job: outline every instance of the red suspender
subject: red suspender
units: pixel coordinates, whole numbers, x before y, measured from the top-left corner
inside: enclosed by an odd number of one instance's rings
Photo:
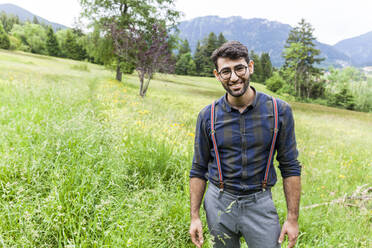
[[[211,133],[213,145],[215,153],[216,160],[218,169],[219,177],[219,186],[221,191],[223,190],[224,186],[222,172],[221,166],[220,159],[217,146],[215,135],[214,123],[214,119],[215,115],[214,116],[215,107],[215,103],[214,100],[211,106]]]
[[[262,184],[262,188],[265,189],[266,189],[268,176],[269,171],[272,160],[272,158],[274,154],[274,150],[277,136],[278,130],[278,112],[276,99],[273,96],[272,98],[274,115],[274,130],[270,152],[269,157],[267,163],[265,174]]]
[[[274,118],[274,131],[271,145],[270,149],[270,153],[268,159],[266,167],[265,174],[264,178],[262,182],[262,188],[266,190],[267,184],[268,175],[274,152],[274,151],[278,130],[278,111],[276,99],[272,97],[273,106]],[[215,117],[215,103],[214,100],[211,106],[211,131],[212,141],[215,153],[219,176],[219,186],[221,191],[223,190],[224,186],[222,172],[219,154],[217,145],[216,141],[214,125]]]

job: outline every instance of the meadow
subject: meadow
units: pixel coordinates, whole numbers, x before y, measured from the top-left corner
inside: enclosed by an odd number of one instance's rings
[[[194,131],[197,114],[206,105],[224,94],[222,87],[212,78],[166,75],[155,75],[145,99],[138,96],[139,81],[137,75],[125,75],[122,83],[113,80],[114,73],[100,66],[82,62],[18,52],[0,51],[0,247],[192,247],[188,234],[189,222],[189,211],[188,176],[193,154]],[[372,186],[372,114],[349,111],[312,104],[292,102],[287,96],[278,96],[291,103],[295,119],[297,141],[302,165],[302,192],[300,218],[300,234],[297,247],[372,247],[372,202],[361,196],[372,196],[366,189]],[[286,207],[280,179],[273,190],[274,200],[282,224],[286,216]],[[210,247],[210,239],[207,233],[206,222],[203,216],[204,230],[206,241],[204,247]],[[252,83],[256,90],[271,94],[263,85]]]

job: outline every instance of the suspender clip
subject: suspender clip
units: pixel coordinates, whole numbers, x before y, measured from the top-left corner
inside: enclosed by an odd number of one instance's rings
[[[262,188],[264,192],[265,191],[267,187],[267,180],[263,180],[262,184]]]
[[[220,181],[219,185],[220,191],[223,191],[224,187],[224,185],[223,181]]]

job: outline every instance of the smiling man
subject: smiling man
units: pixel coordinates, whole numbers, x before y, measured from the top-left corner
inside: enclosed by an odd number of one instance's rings
[[[235,40],[224,44],[213,52],[212,59],[215,65],[214,75],[226,90],[226,94],[218,100],[204,108],[199,114],[196,127],[194,155],[190,177],[190,198],[191,216],[190,233],[192,241],[197,247],[201,247],[203,243],[202,225],[199,212],[206,186],[206,182],[210,181],[204,199],[204,208],[206,212],[208,226],[211,234],[214,247],[240,247],[240,239],[242,235],[250,248],[264,248],[279,247],[285,235],[288,235],[289,243],[288,247],[294,247],[299,232],[298,221],[301,186],[300,179],[301,167],[297,159],[298,153],[296,146],[293,115],[290,106],[285,102],[255,90],[250,84],[250,76],[254,70],[254,62],[249,59],[248,50],[245,46]],[[287,204],[287,218],[281,228],[270,190],[276,183],[277,177],[273,163],[273,156],[276,150],[283,182],[283,186]]]

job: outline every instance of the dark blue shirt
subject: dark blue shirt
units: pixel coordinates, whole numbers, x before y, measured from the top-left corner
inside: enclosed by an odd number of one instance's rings
[[[243,192],[248,190],[261,189],[273,135],[274,123],[274,117],[272,100],[270,96],[260,92],[256,92],[253,103],[249,106],[241,113],[227,102],[226,95],[220,98],[216,103],[215,115],[216,115],[215,123],[216,139],[221,162],[222,171],[225,188],[238,192]],[[211,110],[211,105],[208,105],[199,113],[196,127],[194,151],[194,155],[190,177],[198,177],[218,185],[219,183],[218,171],[211,136],[210,116]],[[277,98],[278,112],[278,126],[279,130],[275,147],[277,154],[276,158],[279,163],[279,167],[282,177],[299,176],[301,172],[301,167],[297,159],[298,155],[295,136],[294,121],[291,109],[289,104]],[[277,179],[276,173],[272,161],[270,168],[268,179],[268,187],[272,187],[276,183]]]

